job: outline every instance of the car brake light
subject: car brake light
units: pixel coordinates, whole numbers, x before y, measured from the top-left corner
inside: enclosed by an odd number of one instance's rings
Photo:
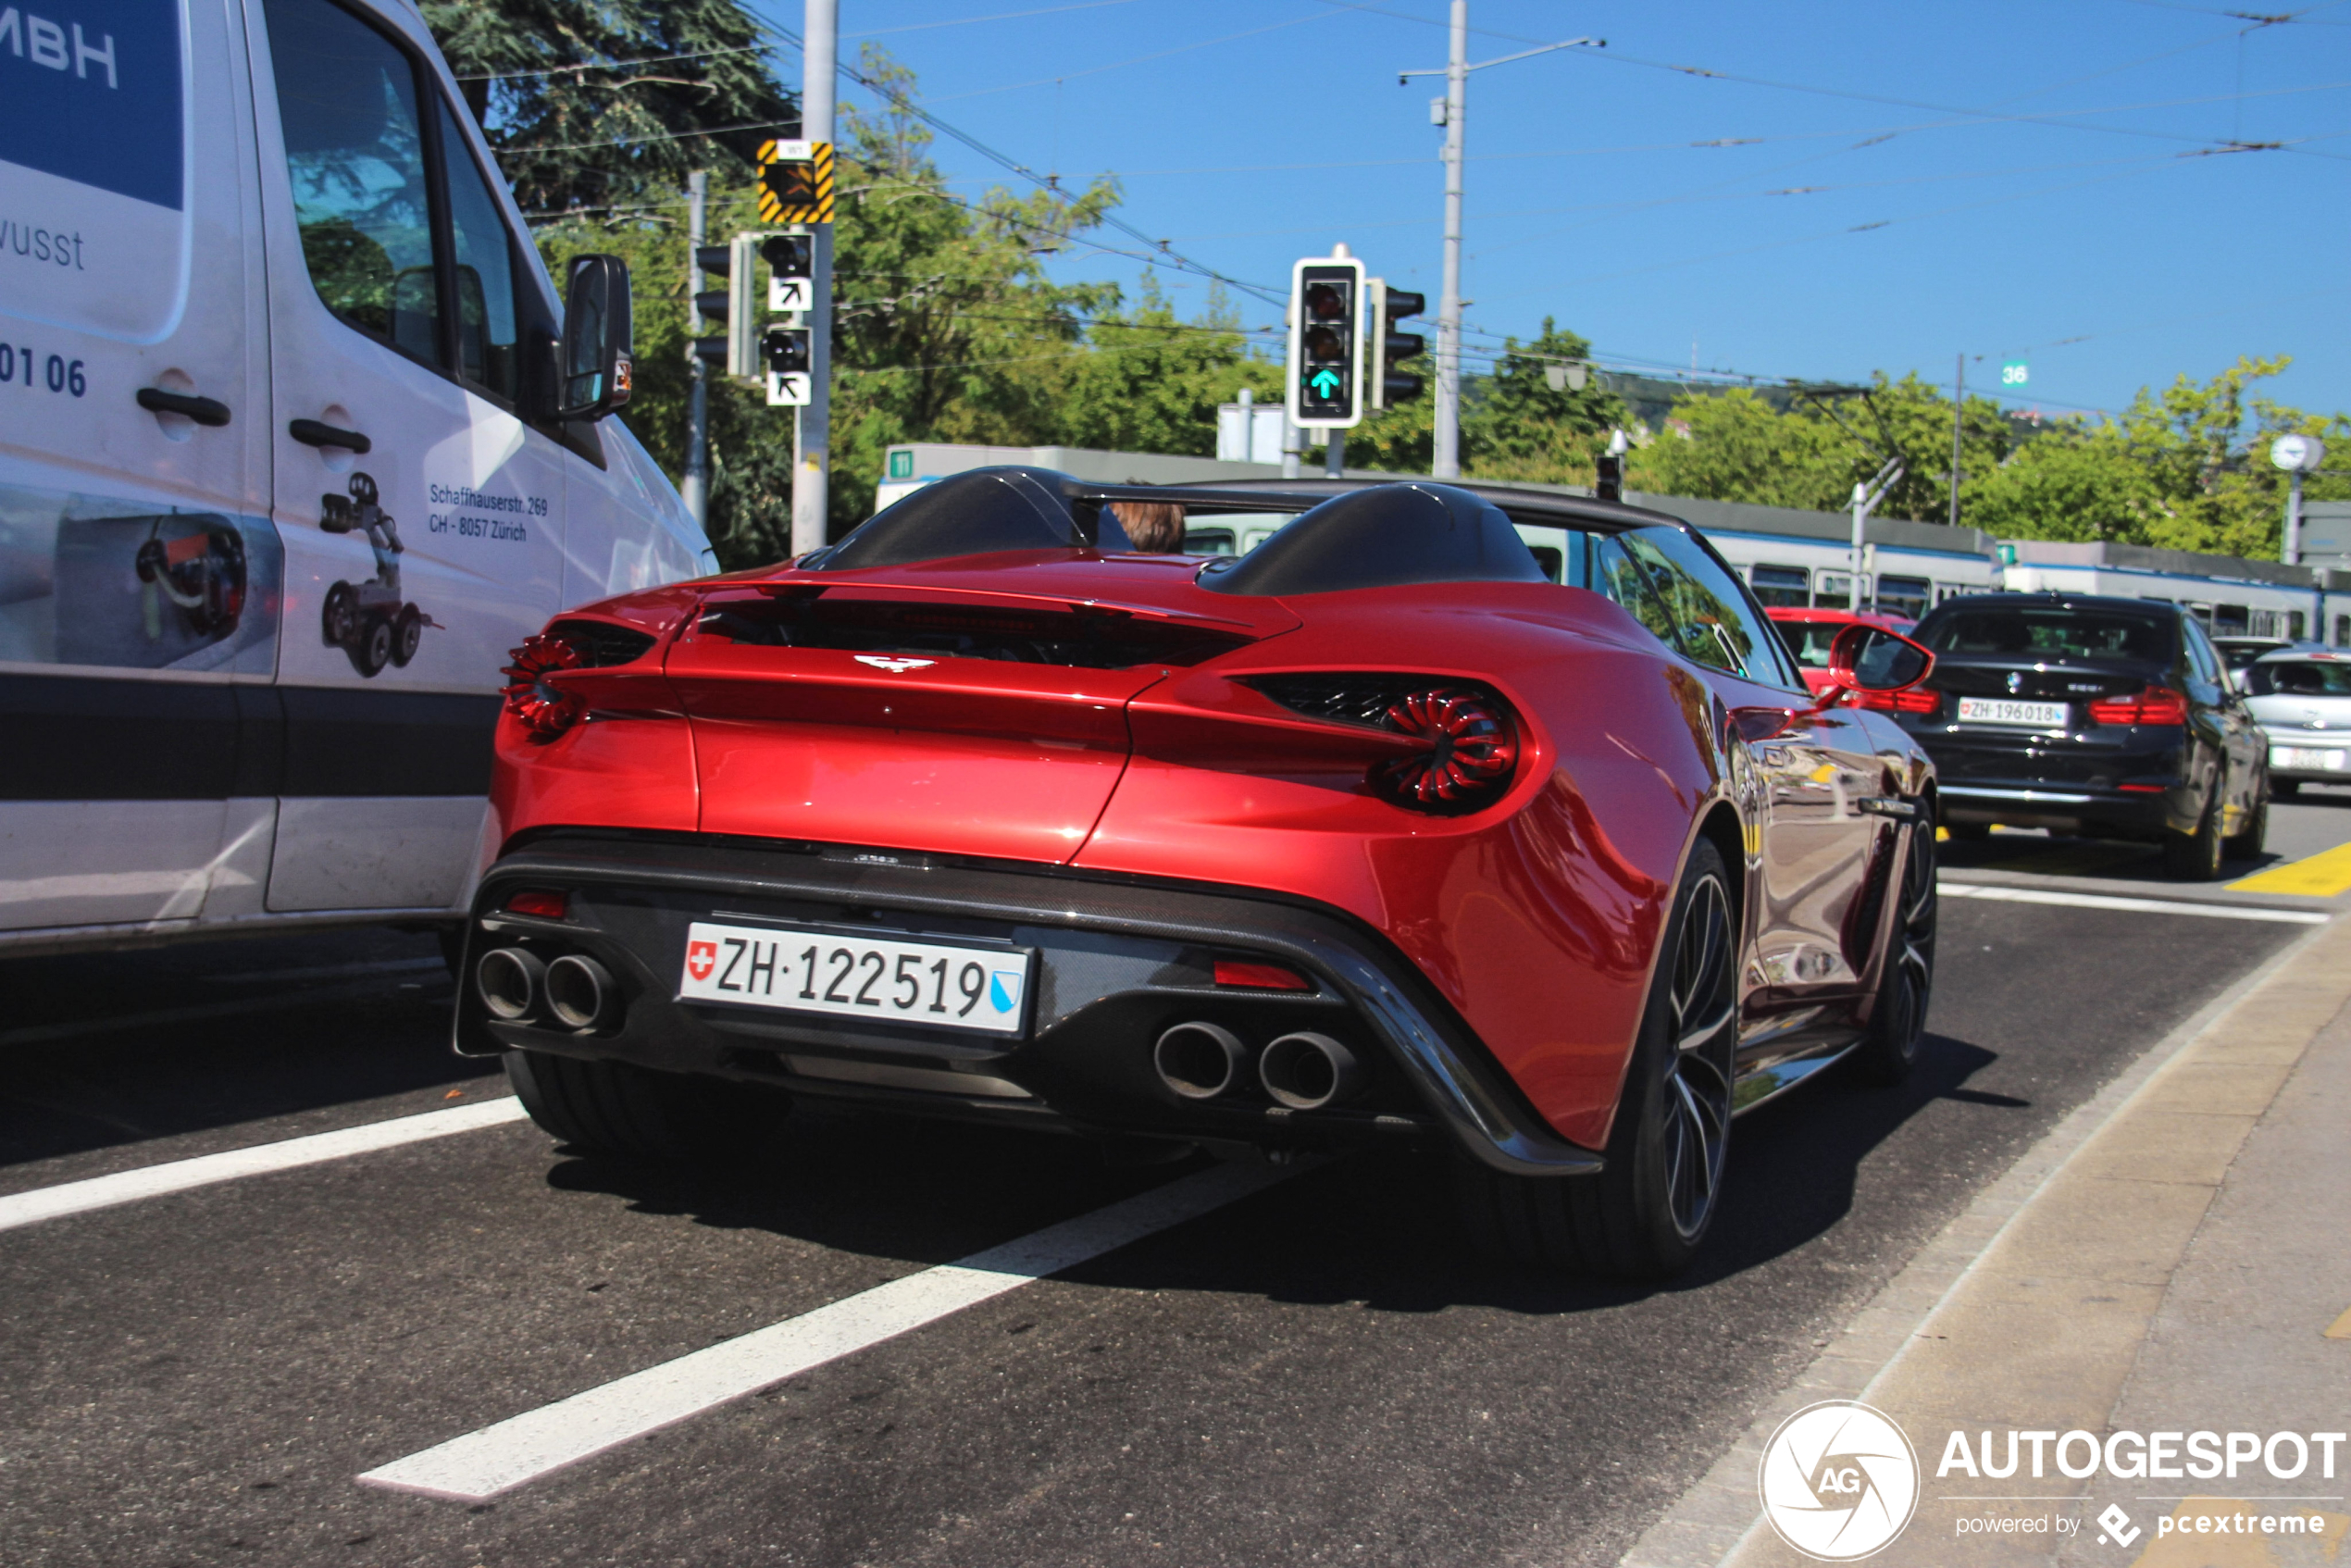
[[[1500,705],[1474,691],[1442,688],[1415,691],[1390,704],[1383,718],[1383,728],[1427,741],[1426,749],[1410,756],[1375,765],[1370,776],[1373,786],[1399,803],[1427,811],[1465,811],[1487,804],[1506,790],[1515,768],[1518,748],[1511,728]]]
[[[552,919],[565,919],[567,915],[567,893],[557,890],[522,890],[510,896],[504,906],[506,912]]]
[[[528,637],[522,645],[511,651],[512,663],[502,671],[510,678],[502,691],[506,712],[516,717],[534,740],[550,741],[576,724],[584,712],[584,705],[577,696],[551,686],[544,678],[556,671],[584,667],[587,662],[575,643],[556,635],[540,634]]]
[[[2087,705],[2091,722],[2103,726],[2151,725],[2165,726],[2184,726],[2188,718],[2188,699],[2183,692],[2158,686],[2150,686],[2136,694],[2096,699]]]
[[[1855,691],[1853,702],[1857,706],[1876,710],[1928,716],[1940,715],[1943,699],[1939,691],[1922,687],[1911,687],[1893,691]]]
[[[1311,982],[1287,968],[1270,964],[1218,959],[1213,965],[1214,981],[1217,986],[1295,991],[1312,990]]]

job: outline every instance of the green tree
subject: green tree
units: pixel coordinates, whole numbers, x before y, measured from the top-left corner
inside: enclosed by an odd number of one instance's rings
[[[1131,309],[1114,303],[1100,310],[1086,330],[1087,353],[1069,361],[1050,425],[1059,443],[1126,451],[1211,456],[1214,451],[1216,409],[1247,387],[1262,401],[1277,402],[1283,394],[1282,367],[1250,353],[1238,314],[1220,287],[1212,286],[1207,307],[1197,321],[1181,321],[1153,279],[1146,278],[1141,297]]]
[[[1609,431],[1629,422],[1624,404],[1596,375],[1587,373],[1580,389],[1566,382],[1553,388],[1550,378],[1575,364],[1588,365],[1592,345],[1578,334],[1560,330],[1549,316],[1535,341],[1524,346],[1511,337],[1463,417],[1464,470],[1479,478],[1528,479],[1539,482],[1590,484]]]
[[[761,143],[796,129],[797,102],[774,75],[762,26],[735,0],[424,0],[423,12],[525,212],[552,214],[671,198],[695,168],[731,180],[748,176]]]

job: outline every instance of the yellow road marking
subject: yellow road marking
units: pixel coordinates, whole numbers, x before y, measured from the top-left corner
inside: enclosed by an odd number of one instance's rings
[[[2351,890],[2351,843],[2345,843],[2305,859],[2272,867],[2227,884],[2233,890],[2332,898]]]
[[[2351,1310],[2347,1310],[2324,1331],[2323,1337],[2334,1339],[2351,1339]]]

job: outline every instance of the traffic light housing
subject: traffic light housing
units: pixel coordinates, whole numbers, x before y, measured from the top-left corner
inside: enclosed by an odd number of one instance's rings
[[[1349,429],[1362,419],[1364,270],[1360,259],[1339,256],[1299,259],[1293,266],[1287,391],[1291,422],[1304,428]]]
[[[1370,279],[1365,282],[1372,310],[1368,373],[1368,404],[1374,411],[1395,406],[1418,397],[1425,386],[1423,377],[1398,369],[1399,364],[1421,356],[1427,345],[1422,335],[1395,331],[1395,321],[1423,313],[1427,304],[1424,294],[1388,287],[1382,279]]]
[[[806,328],[770,326],[764,332],[761,343],[761,355],[765,370],[777,374],[807,373],[812,369],[810,334]]]
[[[705,245],[695,248],[696,264],[707,279],[717,278],[724,287],[700,291],[693,299],[695,314],[703,321],[723,326],[722,335],[695,339],[692,352],[706,363],[721,366],[729,376],[754,377],[760,374],[755,345],[762,317],[756,304],[756,261],[761,236],[742,232],[725,246]]]
[[[769,236],[760,244],[760,253],[770,268],[767,309],[772,314],[801,313],[812,308],[815,242],[814,233],[802,230]]]

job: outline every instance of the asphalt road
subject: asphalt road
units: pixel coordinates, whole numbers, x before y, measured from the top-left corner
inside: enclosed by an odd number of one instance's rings
[[[1703,1268],[1662,1290],[1527,1281],[1463,1253],[1434,1162],[1362,1156],[1303,1171],[1252,1197],[479,1503],[363,1487],[357,1474],[477,1428],[1178,1178],[1192,1166],[1113,1169],[1078,1144],[871,1117],[797,1116],[750,1168],[703,1174],[575,1157],[516,1123],[0,1230],[0,1563],[31,1564],[800,1564],[1611,1562],[1972,1192],[2145,1047],[2305,928],[2256,920],[1949,899],[1927,1064],[1907,1087],[1869,1090],[1832,1075],[1737,1125],[1726,1212]],[[0,963],[0,1195],[504,1095],[503,1080],[444,1052],[447,988],[429,937],[370,931],[142,953]],[[2057,870],[2084,849],[2005,834],[1954,859],[2046,889],[2086,884]],[[2351,838],[2351,796],[2280,808],[2280,837],[2303,854]],[[2106,864],[2097,890],[2133,882],[2132,866]]]

